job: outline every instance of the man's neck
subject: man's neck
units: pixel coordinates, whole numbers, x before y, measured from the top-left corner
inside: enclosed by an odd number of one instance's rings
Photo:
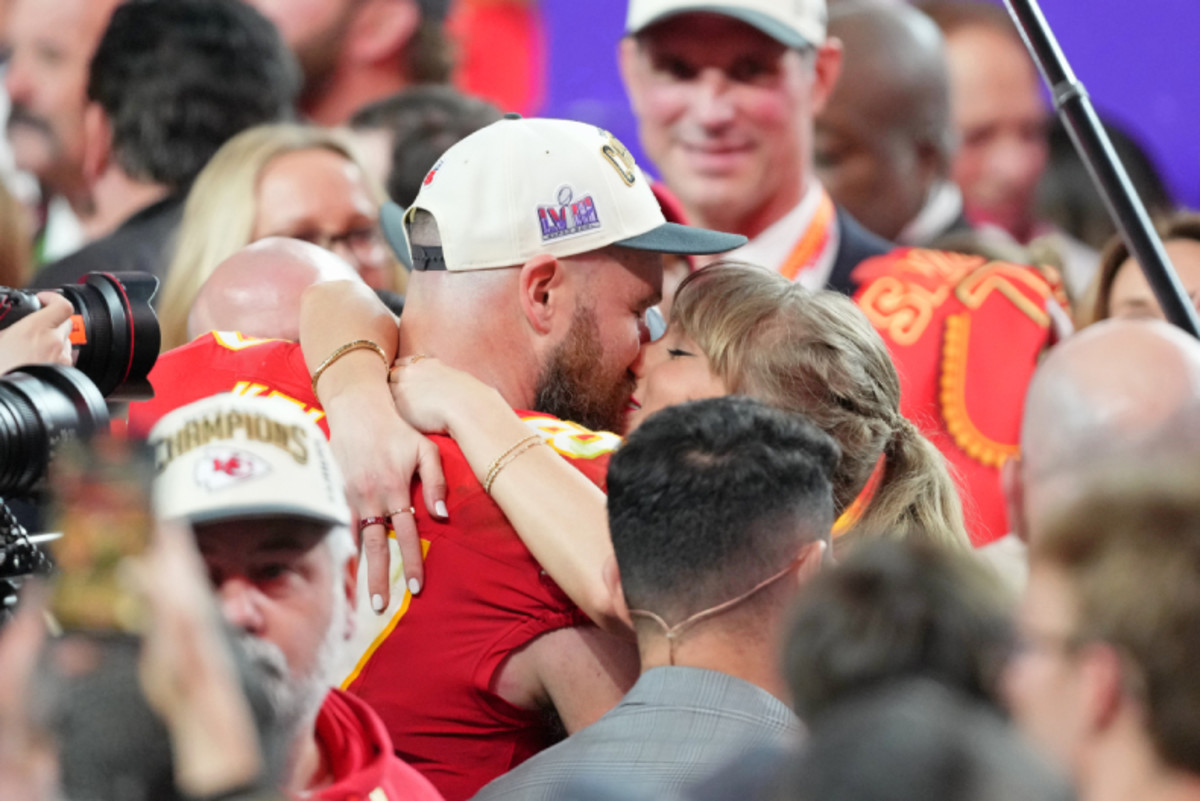
[[[318,742],[315,727],[315,721],[309,721],[296,738],[288,758],[285,775],[289,776],[288,789],[295,794],[311,791],[331,784],[333,780],[330,767]]]
[[[754,632],[746,636],[732,636],[723,630],[700,632],[693,630],[680,635],[674,647],[674,666],[707,669],[733,676],[761,688],[786,704],[790,704],[790,694],[777,666],[777,644],[769,637]],[[672,665],[668,642],[663,632],[639,632],[638,642],[642,674],[653,668]]]
[[[94,184],[92,192],[95,212],[84,225],[91,239],[110,233],[136,214],[167,196],[170,190],[161,185],[136,180],[117,169],[110,169]]]
[[[1112,732],[1093,748],[1085,759],[1077,781],[1081,801],[1127,801],[1135,798],[1139,801],[1197,801],[1200,797],[1200,776],[1166,766],[1161,761],[1138,724],[1128,720],[1123,731]],[[1139,726],[1135,732],[1131,726]]]
[[[336,126],[345,124],[358,111],[374,101],[394,95],[408,87],[409,83],[397,65],[383,65],[389,68],[365,68],[354,70],[340,68],[318,86],[305,93],[301,100],[301,108],[306,118],[317,124],[325,126]]]
[[[516,356],[529,348],[527,343],[505,343],[503,337],[490,337],[485,333],[477,334],[472,342],[463,342],[454,337],[447,337],[444,332],[445,326],[449,324],[446,318],[435,324],[442,332],[431,331],[414,319],[401,316],[399,357],[419,354],[435,357],[447,365],[465,372],[497,390],[512,409],[533,410],[537,393],[536,381],[521,378],[528,371]]]

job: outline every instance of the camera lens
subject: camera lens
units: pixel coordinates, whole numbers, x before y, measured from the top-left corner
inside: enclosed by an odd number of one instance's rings
[[[89,273],[81,283],[62,287],[60,291],[71,303],[81,318],[87,342],[79,348],[75,366],[93,380],[103,395],[108,396],[127,381],[139,381],[145,378],[153,367],[160,347],[160,333],[157,320],[149,302],[157,290],[158,278],[148,274],[129,272],[112,273]]]
[[[0,496],[18,496],[27,494],[45,474],[53,450],[60,442],[74,438],[85,438],[108,427],[108,415],[103,396],[94,384],[80,371],[69,367],[44,364],[23,367],[0,377]]]

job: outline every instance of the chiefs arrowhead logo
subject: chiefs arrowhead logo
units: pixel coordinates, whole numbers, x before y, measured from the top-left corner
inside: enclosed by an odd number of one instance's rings
[[[214,491],[263,476],[270,472],[270,465],[263,459],[251,453],[231,448],[212,447],[207,449],[203,457],[196,464],[194,476],[197,485],[209,490]]]

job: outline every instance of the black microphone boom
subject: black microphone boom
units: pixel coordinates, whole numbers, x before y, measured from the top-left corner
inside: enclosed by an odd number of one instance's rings
[[[1136,258],[1168,321],[1200,339],[1200,324],[1195,309],[1170,263],[1142,202],[1137,195],[1096,114],[1086,91],[1067,62],[1036,0],[1005,0],[1008,9],[1052,93],[1057,111],[1131,254]]]

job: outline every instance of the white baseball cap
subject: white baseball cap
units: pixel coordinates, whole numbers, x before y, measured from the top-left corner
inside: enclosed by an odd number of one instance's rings
[[[150,432],[149,441],[154,448],[158,473],[153,488],[155,514],[161,519],[181,518],[195,524],[232,519],[271,517],[293,517],[336,526],[348,526],[351,521],[342,478],[323,433],[297,406],[281,399],[220,394],[188,404],[164,416]]]
[[[590,124],[564,120],[530,119],[511,114],[454,144],[432,168],[408,211],[391,202],[381,211],[381,223],[388,241],[397,252],[408,246],[404,226],[418,208],[431,214],[437,223],[441,248],[411,247],[414,270],[470,271],[517,266],[542,253],[564,258],[612,245],[664,253],[693,254],[723,253],[745,244],[746,237],[666,222],[650,184],[628,151],[611,133]]]
[[[748,24],[788,47],[801,48],[818,45],[826,40],[827,15],[826,0],[719,0],[711,2],[696,2],[692,0],[629,0],[626,29],[628,34],[636,34],[648,27],[676,15],[688,13],[709,13],[727,16]]]

